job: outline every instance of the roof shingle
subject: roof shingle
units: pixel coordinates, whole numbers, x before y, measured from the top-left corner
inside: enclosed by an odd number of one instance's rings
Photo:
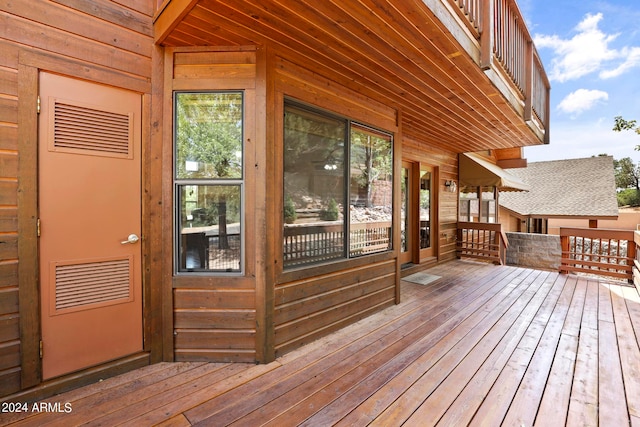
[[[518,177],[532,188],[529,192],[511,193],[500,193],[500,205],[521,215],[541,217],[616,217],[618,213],[613,159],[610,155],[588,158],[559,160],[529,163],[526,168],[509,169],[509,172]]]

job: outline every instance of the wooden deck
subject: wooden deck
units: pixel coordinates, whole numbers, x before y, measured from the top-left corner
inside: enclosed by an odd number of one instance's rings
[[[48,399],[63,410],[68,402],[70,413],[0,414],[0,424],[69,426],[81,424],[111,426],[122,424],[140,426],[159,424],[169,426],[205,425],[272,426],[309,425],[446,426],[475,425],[498,426],[564,425],[587,426],[640,426],[640,298],[636,289],[622,283],[513,267],[456,261],[426,271],[442,278],[424,286],[403,281],[403,302],[331,335],[288,354],[267,365],[182,363],[157,364]]]

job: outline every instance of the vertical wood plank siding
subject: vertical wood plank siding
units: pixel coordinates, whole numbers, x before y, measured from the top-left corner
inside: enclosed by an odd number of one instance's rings
[[[0,8],[0,134],[0,397],[17,392],[38,380],[38,372],[23,372],[21,361],[24,352],[38,353],[32,347],[40,338],[31,330],[22,330],[24,341],[21,341],[21,323],[26,318],[38,319],[38,296],[20,288],[18,271],[21,263],[33,263],[37,255],[35,244],[21,250],[20,254],[29,253],[29,259],[19,259],[18,248],[19,239],[18,230],[20,217],[35,217],[37,212],[23,212],[19,204],[18,189],[19,185],[34,194],[37,175],[35,169],[30,176],[18,176],[19,159],[30,156],[19,139],[21,122],[20,115],[19,81],[33,77],[21,75],[19,70],[32,67],[119,86],[143,93],[150,90],[152,39],[152,4],[145,0],[127,1],[128,7],[111,0],[84,1],[80,0],[30,1],[3,2]],[[25,305],[20,313],[19,300]],[[35,104],[31,111],[35,117]]]
[[[246,271],[244,277],[239,277],[179,275],[173,278],[174,352],[176,361],[254,362],[256,358],[256,310],[255,247],[258,243],[254,221],[256,207],[254,170],[256,147],[251,145],[255,140],[255,113],[256,55],[255,48],[239,48],[234,51],[228,50],[196,49],[176,50],[173,54],[173,90],[245,90],[245,148],[244,152],[245,174],[245,257]],[[172,145],[165,148],[172,151]]]

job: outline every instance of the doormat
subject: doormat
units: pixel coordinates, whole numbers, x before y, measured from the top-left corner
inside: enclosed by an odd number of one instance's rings
[[[428,284],[436,280],[441,278],[441,276],[434,275],[421,272],[415,273],[404,278],[402,280],[422,285]]]

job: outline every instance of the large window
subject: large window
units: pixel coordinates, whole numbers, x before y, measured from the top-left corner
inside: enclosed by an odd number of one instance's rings
[[[392,138],[389,134],[334,116],[288,103],[285,107],[284,128],[284,267],[298,266],[338,259],[359,256],[391,249],[392,195]]]
[[[239,92],[208,92],[204,93],[175,93],[175,166],[176,230],[176,271],[181,272],[241,272],[243,256],[242,212],[243,198],[243,94]]]

